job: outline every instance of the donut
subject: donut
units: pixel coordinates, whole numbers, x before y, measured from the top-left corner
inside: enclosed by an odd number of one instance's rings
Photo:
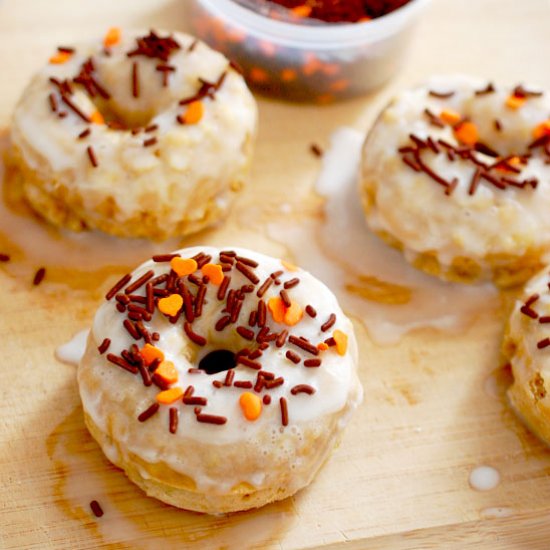
[[[550,324],[550,292],[549,287],[550,279],[549,270],[546,268],[537,274],[526,284],[521,297],[516,302],[508,321],[502,346],[503,354],[510,365],[514,381],[508,390],[509,401],[516,413],[535,434],[549,445],[550,443]]]
[[[247,250],[194,247],[154,257],[116,283],[97,312],[77,374],[86,425],[108,458],[149,495],[183,509],[215,514],[250,509],[287,497],[308,485],[328,455],[363,395],[357,374],[357,346],[351,321],[344,315],[331,291],[308,272],[278,259]]]
[[[368,226],[390,244],[402,250],[407,260],[421,270],[447,280],[465,282],[491,280],[500,287],[508,287],[524,282],[544,265],[542,256],[550,247],[550,217],[546,214],[550,208],[550,98],[548,93],[532,86],[499,87],[485,80],[464,76],[438,76],[430,79],[426,84],[400,93],[378,117],[364,144],[359,188]]]
[[[257,116],[256,104],[241,75],[225,57],[191,36],[180,33],[165,34],[152,31],[147,34],[111,29],[104,38],[74,47],[61,47],[32,79],[24,91],[14,111],[11,128],[11,163],[16,170],[15,182],[32,208],[52,224],[73,230],[96,229],[119,236],[159,239],[195,232],[217,221],[227,212],[233,196],[242,187],[251,159]]]

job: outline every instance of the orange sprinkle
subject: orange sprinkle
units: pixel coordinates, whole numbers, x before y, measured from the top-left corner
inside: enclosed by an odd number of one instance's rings
[[[52,64],[63,64],[65,63],[71,58],[72,54],[68,52],[62,51],[63,52],[59,52],[51,57],[50,56],[49,63]]]
[[[253,81],[259,84],[266,84],[269,80],[269,76],[267,72],[263,69],[259,67],[252,67],[249,72],[249,78]]]
[[[143,359],[146,366],[149,366],[155,359],[159,359],[160,361],[164,361],[164,354],[162,350],[152,345],[147,343],[141,348],[140,353]]]
[[[204,114],[204,106],[201,100],[196,100],[188,104],[185,114],[181,117],[185,125],[186,124],[197,124],[202,118]]]
[[[348,336],[343,332],[337,329],[333,332],[333,337],[336,343],[336,349],[338,354],[344,356],[347,350],[348,340]]]
[[[312,7],[307,5],[298,5],[290,10],[295,17],[304,18],[306,18],[310,16],[312,11]]]
[[[105,122],[104,118],[100,112],[96,110],[90,115],[90,119],[93,123],[101,125],[101,124],[105,124]]]
[[[172,384],[178,381],[178,373],[174,364],[170,361],[163,361],[157,368],[154,372],[155,376],[159,377],[168,384]]]
[[[239,404],[242,410],[243,414],[247,420],[252,421],[256,420],[260,415],[262,411],[262,402],[259,396],[253,393],[249,392],[245,392],[241,394],[239,400]]]
[[[166,390],[162,391],[157,394],[156,399],[158,403],[165,404],[172,404],[182,396],[184,392],[180,387],[176,387]]]
[[[294,69],[286,68],[281,71],[280,76],[282,81],[287,82],[289,82],[297,79],[297,73]]]
[[[341,79],[333,81],[330,85],[330,89],[335,92],[340,92],[345,90],[349,87],[350,83],[350,81],[346,79]]]
[[[121,32],[120,28],[116,27],[111,27],[107,32],[104,37],[103,43],[105,47],[110,47],[115,45],[119,43],[121,39]]]
[[[291,301],[291,306],[286,309],[283,320],[285,324],[289,326],[293,326],[300,322],[303,316],[303,310],[295,301]]]
[[[320,342],[322,343],[317,344],[317,349],[319,349],[321,351],[325,351],[330,347],[324,342]]]
[[[158,302],[158,309],[163,313],[167,315],[172,316],[176,315],[180,310],[183,304],[183,299],[181,295],[177,294],[173,294],[167,297],[161,298]]]
[[[170,265],[172,269],[176,272],[179,277],[182,277],[193,273],[198,269],[197,262],[193,259],[189,258],[185,258],[175,257],[170,261]]]
[[[284,322],[285,312],[285,308],[282,298],[276,296],[269,299],[268,304],[268,308],[271,313],[273,318],[275,322],[280,323]]]
[[[454,125],[460,122],[461,118],[462,118],[460,114],[454,111],[448,110],[443,110],[440,114],[440,119],[446,123],[450,125]]]
[[[276,46],[271,42],[267,41],[260,41],[258,44],[259,49],[267,56],[272,57],[276,54],[277,50]]]
[[[457,140],[462,143],[468,145],[474,145],[478,140],[479,136],[477,126],[473,123],[468,121],[464,121],[454,128],[454,134]]]
[[[201,268],[203,275],[208,276],[212,284],[216,285],[220,285],[224,278],[224,276],[221,265],[208,263]]]
[[[292,272],[298,271],[300,269],[297,266],[284,260],[281,260],[281,263],[284,268],[289,271]]]
[[[533,136],[536,140],[544,136],[549,135],[550,135],[550,119],[544,121],[538,125],[533,129]]]
[[[367,16],[364,16],[357,20],[358,23],[368,22],[372,20],[373,19]]]
[[[510,95],[507,99],[505,103],[506,106],[511,109],[516,110],[522,107],[526,101],[526,97],[521,97],[514,95]]]
[[[304,64],[302,67],[302,71],[306,76],[310,76],[316,72],[322,69],[323,65],[320,61],[315,55],[311,54],[306,54],[306,59]]]

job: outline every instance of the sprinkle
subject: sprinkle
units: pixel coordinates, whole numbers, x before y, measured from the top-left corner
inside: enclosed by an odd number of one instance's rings
[[[4,253],[0,253],[0,262],[6,263],[4,262],[9,262],[11,258],[9,254]]]
[[[161,37],[151,30],[148,35],[136,39],[136,43],[137,45],[135,49],[127,53],[127,57],[142,56],[160,60],[166,62],[175,51],[180,49],[179,43],[171,36]]]
[[[307,305],[305,309],[306,313],[312,318],[315,318],[317,314],[316,310],[311,305]]]
[[[424,108],[424,113],[427,117],[431,125],[441,128],[445,127],[443,122],[442,122],[440,118],[427,108],[425,110]]]
[[[169,429],[170,433],[175,434],[177,431],[179,416],[179,410],[175,407],[170,407],[169,412]]]
[[[208,277],[211,283],[217,286],[222,284],[224,277],[221,266],[219,264],[205,263],[201,268],[203,275]]]
[[[98,351],[100,354],[104,354],[105,352],[109,348],[111,341],[109,338],[105,338],[102,342],[98,347]]]
[[[319,349],[309,342],[301,337],[293,336],[295,335],[290,335],[288,339],[290,343],[291,343],[315,356],[319,355]]]
[[[62,93],[61,98],[61,99],[65,105],[71,109],[77,116],[81,118],[84,122],[89,123],[91,122],[90,118],[79,109],[70,99],[67,95],[63,94]]]
[[[98,518],[104,516],[104,512],[101,506],[97,500],[92,500],[90,503],[90,507],[92,512],[94,516]]]
[[[259,298],[263,297],[266,292],[273,283],[273,279],[272,277],[268,277],[260,287],[257,292],[257,297],[260,297]]]
[[[235,259],[246,265],[250,267],[256,268],[259,264],[255,261],[249,258],[240,256],[236,256]]]
[[[148,133],[156,131],[158,128],[158,124],[154,124],[147,126],[144,130],[145,133]]]
[[[542,349],[547,347],[550,346],[550,338],[544,338],[544,339],[538,342],[537,343],[537,347],[538,349]]]
[[[136,340],[137,340],[141,339],[141,335],[132,321],[128,319],[123,320],[123,325],[131,336]]]
[[[246,327],[242,326],[238,326],[236,330],[237,333],[244,338],[251,341],[254,339],[255,335],[254,331]]]
[[[87,137],[91,134],[91,132],[90,128],[87,128],[78,134],[77,138],[79,139],[83,139]]]
[[[237,261],[237,262],[235,267],[248,279],[254,284],[257,284],[259,281],[259,279],[255,273],[244,264],[240,261]]]
[[[156,399],[158,403],[167,404],[171,404],[181,398],[183,394],[182,388],[178,387],[173,387],[160,392],[156,395]]]
[[[256,370],[260,370],[262,365],[258,362],[241,355],[240,355],[236,357],[236,362],[237,364],[241,364],[248,367]]]
[[[98,166],[98,162],[93,149],[91,145],[87,147],[86,151],[90,162],[93,167],[95,168]]]
[[[327,321],[321,326],[321,330],[322,332],[326,332],[328,330],[335,324],[336,320],[336,315],[333,313],[331,313]]]
[[[130,284],[125,290],[125,294],[130,294],[141,287],[143,285],[150,279],[154,276],[154,270],[149,270],[135,281]]]
[[[469,121],[463,121],[457,126],[453,129],[456,139],[461,143],[468,145],[474,145],[477,141],[479,137],[477,126],[473,123]]]
[[[182,402],[186,405],[193,405],[206,406],[207,404],[207,398],[198,396],[187,395],[183,395]]]
[[[190,323],[185,321],[184,326],[184,331],[191,341],[200,346],[204,346],[206,343],[206,338],[194,332]]]
[[[170,262],[171,268],[176,272],[179,277],[181,277],[192,274],[198,269],[197,261],[191,258],[186,258],[174,257]]]
[[[240,395],[239,400],[239,405],[242,411],[245,418],[250,421],[254,421],[258,419],[261,414],[262,410],[262,403],[260,397],[253,393],[249,392],[245,392]]]
[[[223,330],[231,321],[231,316],[227,315],[218,320],[215,325],[215,330],[219,332]]]
[[[104,47],[108,48],[113,46],[119,43],[121,39],[121,30],[116,27],[111,27],[107,32],[104,37],[103,42]]]
[[[314,143],[313,142],[310,146],[310,150],[313,155],[319,158],[323,156],[323,150],[318,144]]]
[[[543,324],[550,323],[550,316],[541,316],[539,319],[539,323]]]
[[[313,387],[307,384],[298,384],[291,389],[291,393],[292,395],[296,395],[300,393],[305,393],[309,395],[313,395],[316,391]]]
[[[176,253],[172,254],[166,254],[154,255],[152,258],[153,261],[157,263],[170,262],[173,258],[180,257],[180,254]]]
[[[72,58],[72,53],[67,51],[57,51],[59,52],[49,58],[49,63],[52,64],[63,64],[70,60],[71,56]]]
[[[280,401],[281,417],[281,422],[283,426],[287,426],[288,424],[288,412],[287,401],[285,397],[280,397],[279,403]]]
[[[143,141],[143,146],[145,147],[149,147],[154,145],[158,143],[158,141],[157,137],[152,137]]]
[[[485,88],[474,92],[476,96],[480,96],[490,94],[495,92],[495,88],[492,82],[489,82]]]
[[[184,115],[177,115],[177,120],[180,124],[185,125],[193,125],[198,123],[202,118],[204,114],[204,106],[201,100],[194,100],[187,104],[187,109]]]
[[[321,359],[317,358],[313,359],[308,359],[304,361],[304,366],[307,367],[319,367],[321,364]]]
[[[321,343],[317,344],[317,349],[318,347],[319,351],[325,351],[329,348],[328,344],[324,342],[319,342]]]
[[[280,296],[283,303],[286,308],[289,308],[291,305],[291,301],[286,290],[281,290],[280,292]]]
[[[343,332],[339,330],[334,330],[333,337],[336,343],[337,353],[342,356],[346,354],[348,342],[348,336]]]
[[[262,400],[265,405],[269,405],[271,402],[271,396],[269,394],[265,394]]]
[[[494,122],[494,126],[496,131],[501,132],[503,128],[501,121],[499,119],[495,119]]]
[[[506,107],[507,107],[513,110],[516,110],[520,108],[524,105],[526,101],[526,97],[519,96],[514,94],[515,95],[510,95],[507,99],[505,103]]]
[[[301,359],[299,355],[293,351],[292,350],[288,350],[285,355],[287,359],[288,359],[295,364],[296,364],[300,363]]]
[[[235,373],[234,369],[229,369],[227,372],[226,377],[223,384],[228,387],[232,385],[234,379]]]
[[[269,299],[267,306],[273,318],[276,323],[282,323],[284,319],[285,313],[285,307],[283,302],[281,298],[275,296]]]
[[[44,267],[40,267],[36,272],[33,278],[33,285],[36,286],[40,285],[44,278],[46,273],[46,268]]]
[[[303,311],[301,307],[296,303],[298,302],[291,301],[291,305],[286,310],[284,314],[284,323],[289,326],[293,326],[300,322],[303,316]]]
[[[459,122],[460,122],[461,118],[462,118],[460,114],[454,111],[448,110],[444,110],[440,113],[439,117],[442,121],[448,124],[453,126]]]
[[[218,425],[222,425],[226,423],[227,422],[227,418],[223,416],[220,416],[208,414],[197,414],[196,418],[198,422],[213,424]]]
[[[294,278],[284,283],[284,289],[288,289],[292,288],[296,286],[300,283],[300,279],[298,278]]]
[[[162,361],[159,366],[155,370],[153,374],[167,384],[173,384],[178,381],[178,373],[176,368],[173,362],[169,361]]]
[[[133,62],[132,65],[131,81],[132,85],[132,95],[135,99],[139,97],[139,87],[138,70],[138,66],[137,62]]]
[[[126,274],[109,290],[105,296],[105,299],[108,300],[112,299],[131,279],[131,275],[130,274]]]
[[[285,343],[288,336],[288,330],[284,329],[278,336],[276,340],[276,346],[280,348],[280,347],[284,346]]]
[[[153,381],[149,369],[146,367],[141,363],[137,365],[139,366],[138,367],[144,386],[148,387],[152,385]]]
[[[138,416],[138,420],[141,422],[144,422],[153,416],[158,411],[160,406],[158,402],[155,402]]]
[[[100,125],[105,124],[105,121],[103,115],[97,110],[90,115],[90,120],[92,123]]]
[[[262,299],[258,301],[257,316],[257,322],[259,327],[264,327],[266,323],[267,312],[267,308],[265,303]]]
[[[427,93],[432,97],[440,99],[446,99],[452,97],[455,93],[454,91],[444,92],[439,92],[431,90]]]
[[[472,177],[472,179],[469,187],[468,194],[471,195],[475,194],[476,191],[478,187],[480,181],[481,171],[479,167],[477,167]]]
[[[248,381],[235,381],[233,384],[234,387],[245,389],[251,389],[253,386],[252,382]]]

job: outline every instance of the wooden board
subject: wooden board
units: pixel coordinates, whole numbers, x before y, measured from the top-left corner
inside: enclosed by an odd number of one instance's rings
[[[550,452],[518,423],[503,399],[507,372],[499,368],[499,345],[503,324],[503,313],[483,314],[463,333],[451,335],[425,330],[410,334],[397,345],[383,348],[372,343],[360,319],[355,320],[361,348],[361,372],[366,398],[338,448],[312,485],[295,497],[253,512],[224,517],[209,517],[180,511],[147,498],[105,459],[83,425],[73,368],[56,361],[53,351],[77,331],[88,326],[101,295],[113,276],[131,266],[115,261],[110,269],[93,272],[78,264],[58,275],[50,262],[48,276],[66,283],[32,287],[33,270],[44,263],[44,251],[31,244],[14,254],[14,262],[0,271],[0,332],[4,334],[0,392],[0,546],[5,549],[34,548],[271,548],[549,548]],[[231,219],[225,225],[185,241],[204,244],[230,242],[285,256],[289,251],[271,239],[267,227],[276,217],[281,201],[303,211],[303,219],[318,217],[318,201],[311,193],[320,162],[307,152],[312,141],[326,147],[330,133],[341,124],[365,131],[379,109],[397,89],[437,72],[467,72],[504,82],[535,82],[550,88],[550,76],[544,63],[550,56],[547,0],[436,0],[424,18],[402,74],[377,94],[329,107],[300,106],[260,99],[261,128],[252,179]],[[183,0],[97,0],[93,3],[58,0],[5,0],[0,3],[0,126],[7,128],[13,106],[32,72],[42,64],[54,46],[101,34],[110,25],[186,29]],[[467,483],[471,470],[482,463],[499,470],[502,482],[492,491],[476,492]],[[102,503],[106,515],[98,520],[91,515],[87,504],[94,498]],[[0,219],[0,245],[10,247],[9,227]],[[51,231],[52,246],[64,237]],[[253,222],[244,223],[245,212],[253,212]],[[23,225],[38,223],[23,215]]]

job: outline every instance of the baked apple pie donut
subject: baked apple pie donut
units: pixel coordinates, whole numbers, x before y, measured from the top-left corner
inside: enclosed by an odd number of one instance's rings
[[[335,444],[338,435],[363,397],[357,374],[357,347],[351,322],[342,312],[333,294],[309,273],[277,259],[242,249],[224,250],[197,246],[154,258],[120,280],[106,295],[106,301],[98,310],[77,376],[87,426],[109,459],[149,495],[180,508],[210,513],[219,513],[250,509],[289,496],[309,484]]]
[[[34,77],[25,90],[14,112],[12,126],[13,159],[25,197],[35,210],[53,224],[76,230],[96,228],[115,235],[145,237],[157,239],[194,232],[218,220],[228,209],[232,195],[241,187],[250,163],[257,116],[255,102],[242,77],[223,56],[187,34],[143,33],[111,29],[104,39],[70,48],[62,47]]]
[[[448,280],[467,282],[492,279],[499,286],[509,286],[525,281],[544,264],[540,258],[550,247],[550,95],[532,86],[498,87],[484,80],[462,76],[433,77],[423,86],[402,92],[382,113],[368,136],[364,146],[360,188],[367,220],[371,229],[403,251],[408,261],[424,271]]]
[[[550,297],[549,285],[550,281],[550,270],[546,268],[527,283],[521,299],[517,301],[508,323],[504,338],[503,351],[511,366],[514,381],[508,392],[508,397],[513,408],[535,434],[550,445]]]

